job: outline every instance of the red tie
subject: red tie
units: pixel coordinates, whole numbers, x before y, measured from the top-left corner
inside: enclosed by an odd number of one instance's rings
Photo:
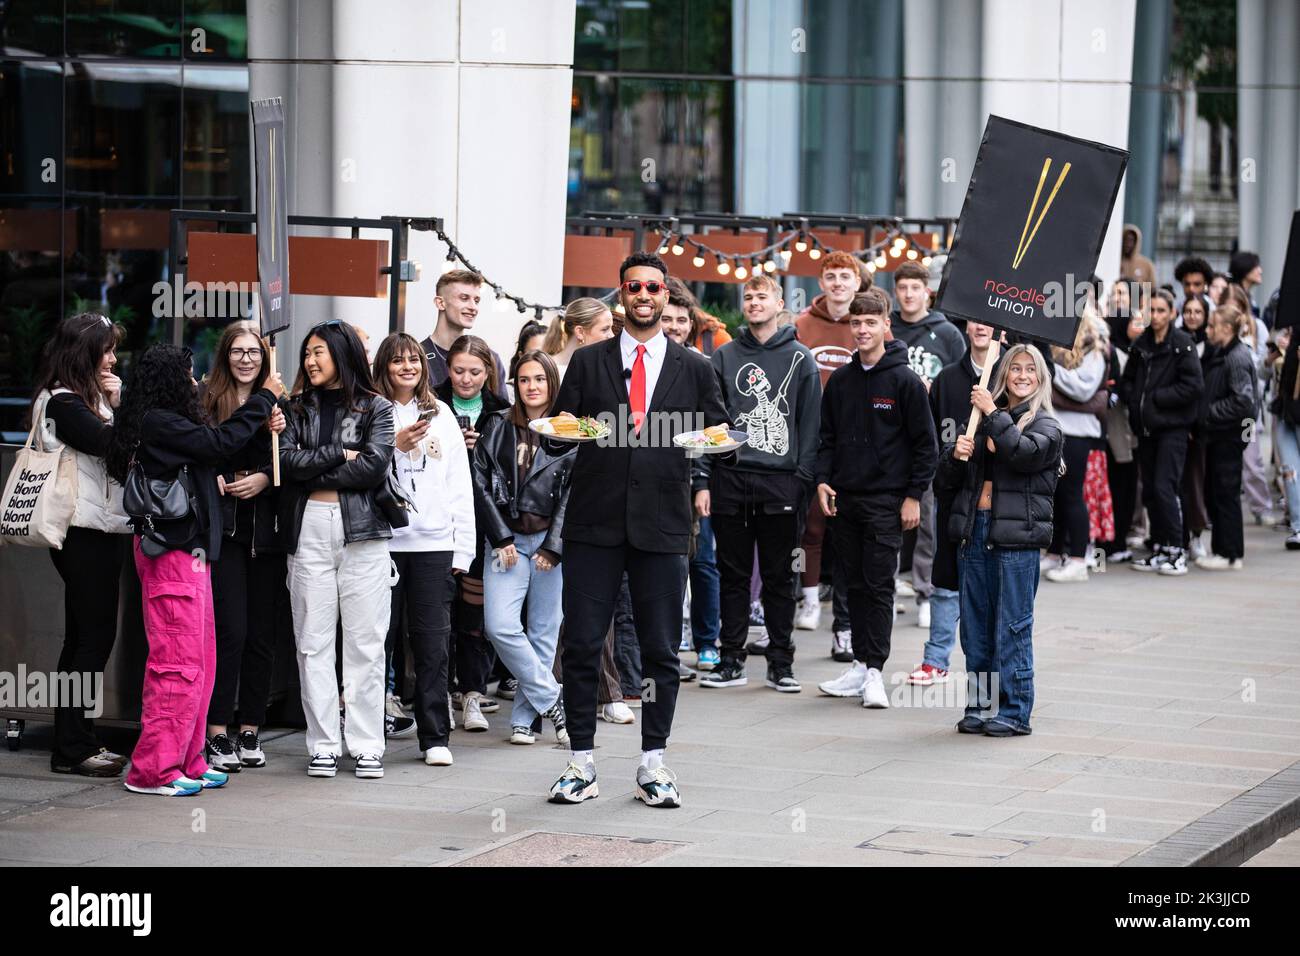
[[[645,416],[646,404],[646,378],[644,360],[646,349],[645,345],[638,345],[632,371],[629,397],[635,432],[639,433]]]

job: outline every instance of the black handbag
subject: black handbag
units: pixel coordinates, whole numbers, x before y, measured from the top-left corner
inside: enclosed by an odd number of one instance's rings
[[[199,530],[200,511],[193,487],[193,482],[187,466],[181,466],[173,479],[150,479],[133,456],[129,466],[127,478],[123,491],[123,506],[142,538],[142,549],[147,556],[156,557],[166,551],[185,546]]]
[[[394,460],[383,481],[375,490],[375,502],[381,513],[392,528],[404,528],[410,524],[410,514],[418,510],[412,497],[401,485],[396,472],[396,461]]]

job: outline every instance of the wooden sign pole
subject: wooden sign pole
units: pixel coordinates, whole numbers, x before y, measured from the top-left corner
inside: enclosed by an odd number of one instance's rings
[[[280,487],[281,483],[279,452],[279,434],[272,432],[271,437],[272,471],[273,487]],[[276,348],[273,337],[269,347],[269,374],[273,376],[277,373],[276,354]]]
[[[979,383],[979,387],[987,389],[993,368],[996,363],[1000,353],[1000,345],[997,335],[990,342],[987,355],[982,368]],[[965,434],[969,438],[974,438],[982,417],[982,413],[978,409],[972,408],[971,414]],[[966,457],[958,457],[958,460],[966,460]]]

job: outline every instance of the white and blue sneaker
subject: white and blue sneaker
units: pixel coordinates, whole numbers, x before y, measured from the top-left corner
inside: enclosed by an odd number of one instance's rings
[[[598,797],[599,791],[594,765],[589,763],[584,768],[571,761],[551,789],[548,802],[560,804],[578,803]]]
[[[202,782],[181,776],[175,779],[168,784],[157,787],[141,787],[124,782],[125,789],[136,793],[169,796],[193,796],[199,794],[204,787]]]
[[[228,782],[229,777],[227,773],[213,768],[211,768],[201,776],[201,784],[203,789],[213,789],[224,787]]]
[[[649,807],[679,808],[682,804],[680,794],[676,785],[676,775],[666,767],[662,766],[652,770],[640,766],[637,773],[635,797]]]
[[[706,646],[700,650],[698,654],[697,665],[697,670],[709,671],[715,668],[720,662],[720,652],[716,647]]]

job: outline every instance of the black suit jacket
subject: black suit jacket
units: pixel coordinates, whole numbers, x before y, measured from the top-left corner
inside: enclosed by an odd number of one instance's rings
[[[686,554],[693,521],[690,482],[690,464],[685,451],[671,443],[674,435],[728,421],[727,410],[709,361],[670,340],[640,436],[634,435],[618,335],[611,339],[579,349],[572,355],[555,406],[555,414],[565,410],[577,416],[599,417],[613,425],[608,441],[581,444],[573,467],[569,500],[562,539],[610,547],[626,544],[650,552]]]

